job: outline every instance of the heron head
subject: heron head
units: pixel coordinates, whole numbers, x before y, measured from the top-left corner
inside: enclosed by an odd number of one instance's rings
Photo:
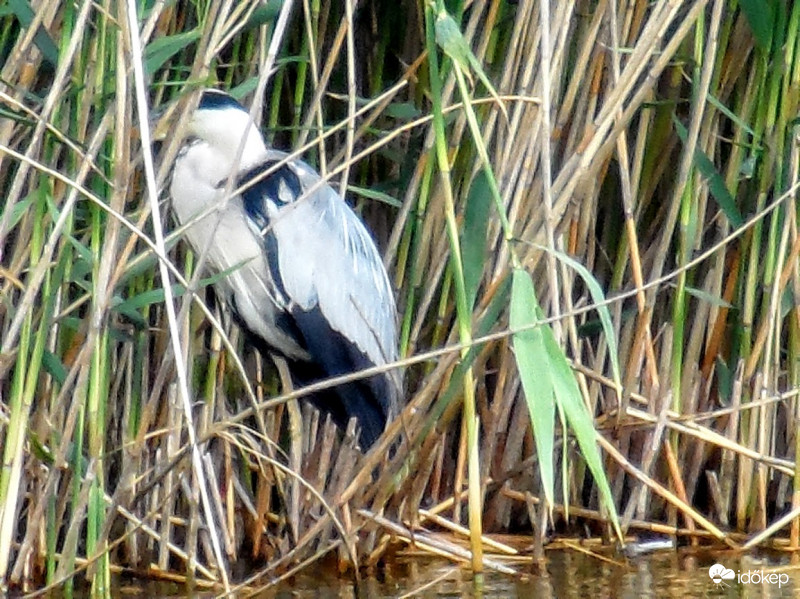
[[[261,160],[267,150],[261,134],[250,117],[249,112],[230,95],[217,89],[205,89],[189,123],[189,134],[205,142],[233,161],[238,154],[243,137],[245,139],[240,162],[241,166],[246,166]]]

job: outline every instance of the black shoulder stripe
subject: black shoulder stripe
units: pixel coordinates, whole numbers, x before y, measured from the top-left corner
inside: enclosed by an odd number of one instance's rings
[[[264,204],[267,200],[277,207],[290,203],[302,195],[302,185],[295,171],[287,164],[274,168],[280,161],[266,161],[242,173],[236,183],[240,187],[255,179],[259,179],[242,193],[243,203],[246,211],[250,217],[257,221],[266,219]],[[276,169],[265,177],[263,173]]]
[[[247,187],[242,193],[242,200],[246,215],[261,233],[270,274],[276,290],[285,302],[289,301],[280,270],[279,250],[276,238],[270,229],[270,215],[269,206],[280,207],[294,200],[302,193],[299,179],[294,171],[287,165],[282,165],[265,177],[264,173],[274,169],[278,161],[266,161],[242,173],[237,179],[237,187]],[[289,191],[291,198],[281,197]],[[247,186],[253,179],[258,179],[254,184]]]
[[[266,234],[262,235],[264,250],[266,254],[267,262],[271,278],[277,291],[280,295],[282,300],[285,304],[289,304],[289,297],[284,285],[280,269],[278,244],[275,236],[271,231],[267,230]]]

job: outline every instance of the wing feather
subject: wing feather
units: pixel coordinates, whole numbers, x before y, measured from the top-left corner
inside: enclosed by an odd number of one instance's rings
[[[276,164],[286,155],[273,150],[271,160],[258,167],[260,173],[248,172],[247,179],[270,170],[275,171],[243,193],[245,210],[265,241],[269,253],[277,253],[277,273],[273,273],[273,280],[280,281],[281,289],[291,305],[306,311],[318,309],[331,328],[356,346],[375,365],[383,364],[396,359],[396,341],[395,304],[390,284],[375,244],[361,221],[338,194],[327,184],[319,185],[320,177],[303,163],[293,161],[276,168]],[[298,199],[290,202],[288,195]]]

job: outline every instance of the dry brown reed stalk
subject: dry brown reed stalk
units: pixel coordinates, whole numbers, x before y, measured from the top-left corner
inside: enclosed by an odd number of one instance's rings
[[[530,425],[507,328],[509,257],[517,252],[554,318],[605,447],[607,471],[624,528],[745,547],[773,543],[791,526],[790,547],[798,547],[797,436],[800,332],[797,222],[790,202],[798,187],[797,89],[797,6],[772,22],[772,39],[753,29],[745,9],[727,9],[720,0],[613,0],[552,4],[549,16],[536,1],[475,0],[458,19],[466,40],[498,91],[504,110],[475,79],[471,99],[514,239],[507,241],[497,213],[489,213],[479,290],[472,316],[474,350],[459,344],[451,245],[444,233],[448,188],[461,226],[482,164],[455,78],[441,54],[450,179],[437,177],[422,3],[302,2],[276,56],[269,54],[275,19],[259,1],[210,3],[205,14],[183,1],[138,15],[153,105],[178,99],[174,133],[159,153],[158,182],[167,181],[192,89],[218,82],[266,105],[258,115],[277,143],[314,163],[332,183],[400,205],[397,209],[363,203],[398,288],[408,395],[404,410],[372,452],[364,456],[353,447],[353,430],[343,433],[294,401],[301,393],[282,395],[271,365],[252,353],[208,291],[211,280],[173,233],[159,257],[140,175],[142,148],[135,124],[129,30],[118,5],[41,1],[27,23],[16,15],[0,17],[0,187],[4,200],[0,215],[0,442],[3,448],[0,572],[7,585],[62,581],[91,562],[89,578],[100,586],[117,563],[204,585],[218,583],[236,560],[257,563],[249,589],[330,555],[345,564],[375,567],[399,544],[468,563],[464,544],[467,452],[461,414],[462,351],[472,370],[481,434],[480,473],[484,531],[545,535],[548,523]],[[597,531],[606,520],[572,435],[557,432],[555,463],[566,471],[570,489],[557,489],[552,520],[584,522]],[[194,431],[204,455],[202,476],[190,466],[187,421],[180,404],[157,260],[166,258],[179,300],[180,358],[186,362]],[[586,283],[538,243],[566,253],[591,271],[609,298],[622,372],[622,399],[611,374],[612,344],[597,328]],[[484,535],[485,565],[505,572],[515,568],[498,557],[513,550]],[[218,529],[222,556],[215,555],[208,520]],[[199,504],[201,484],[210,492],[210,515]]]

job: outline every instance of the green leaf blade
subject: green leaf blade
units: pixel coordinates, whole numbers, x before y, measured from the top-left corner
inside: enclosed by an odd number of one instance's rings
[[[57,46],[53,39],[45,27],[40,25],[34,35],[33,42],[42,54],[45,61],[55,68],[58,64],[59,60],[59,51]],[[34,19],[35,13],[29,2],[22,0],[9,0],[9,7],[23,27],[26,28],[30,26]]]
[[[464,276],[467,299],[467,304],[470,309],[474,307],[479,286],[483,275],[486,259],[486,240],[489,217],[489,212],[492,202],[492,194],[486,173],[482,171],[476,175],[470,188],[466,203],[461,239],[461,247]]]
[[[144,52],[145,64],[145,69],[147,73],[151,75],[158,71],[167,61],[191,44],[200,39],[201,33],[198,29],[169,36],[157,38],[147,45]]]
[[[703,177],[707,180],[710,193],[733,227],[738,228],[743,225],[744,220],[731,193],[728,189],[722,176],[718,171],[711,160],[700,148],[696,148],[693,157],[695,165]],[[673,114],[673,121],[679,137],[685,145],[688,133],[684,125]]]
[[[526,329],[538,321],[538,304],[530,276],[523,269],[514,269],[512,277],[510,323],[513,333],[512,344],[526,401],[530,414],[539,461],[539,470],[546,499],[549,505],[553,504],[555,482],[553,461],[555,433],[555,416],[554,387],[546,355],[544,332],[550,329],[541,325]]]

